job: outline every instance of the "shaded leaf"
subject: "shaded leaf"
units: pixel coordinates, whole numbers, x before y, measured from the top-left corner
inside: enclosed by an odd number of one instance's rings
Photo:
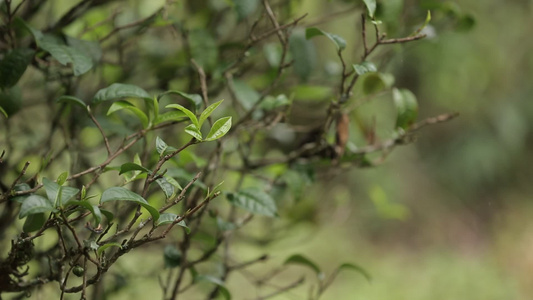
[[[238,20],[239,21],[241,21],[251,14],[255,12],[257,9],[259,4],[259,0],[233,0],[234,4],[234,8],[237,14]]]
[[[103,245],[99,247],[98,246],[97,252],[98,256],[101,256],[103,252],[104,251],[108,248],[113,247],[119,247],[121,250],[122,248],[121,244],[114,242],[110,243],[108,243]]]
[[[47,178],[43,178],[43,184],[45,188],[48,199],[53,205],[54,207],[63,206],[67,205],[79,191],[79,189],[71,187],[63,186],[58,185],[56,182],[51,181]]]
[[[220,119],[215,122],[210,130],[210,131],[205,139],[205,141],[212,141],[218,139],[222,137],[230,130],[231,126],[232,118],[230,117],[225,117]]]
[[[120,175],[126,172],[133,171],[139,171],[149,173],[152,171],[138,164],[130,162],[121,164],[119,174]]]
[[[140,205],[146,209],[151,215],[154,221],[159,218],[159,212],[153,207],[143,198],[139,195],[131,191],[121,187],[113,187],[104,191],[101,198],[101,203],[112,201],[128,201],[136,203]]]
[[[261,104],[260,107],[265,110],[269,111],[282,106],[289,105],[291,104],[291,99],[287,98],[287,96],[283,94],[281,94],[275,97],[271,96],[267,96]]]
[[[188,119],[187,115],[180,111],[171,111],[158,115],[154,122],[155,125],[162,123],[166,121],[180,121]]]
[[[349,263],[345,263],[341,265],[338,268],[339,271],[346,269],[349,270],[353,270],[359,273],[366,278],[369,283],[372,279],[371,276],[366,270],[359,266],[354,264]]]
[[[218,49],[216,41],[208,30],[204,29],[197,29],[190,31],[188,36],[190,49],[191,54],[193,58],[202,68],[208,72],[216,67],[218,59]]]
[[[143,125],[143,128],[147,128],[149,123],[149,121],[147,115],[141,110],[131,103],[127,101],[117,101],[112,104],[109,109],[107,113],[108,116],[113,113],[120,110],[125,109],[131,112],[140,120],[142,125]]]
[[[353,67],[355,71],[358,75],[362,75],[366,73],[372,72],[376,72],[377,70],[376,66],[372,63],[368,61],[365,61],[360,64],[354,64]]]
[[[156,182],[160,187],[163,191],[167,199],[173,196],[174,194],[174,186],[168,182],[165,178],[158,178],[156,181]]]
[[[240,191],[236,193],[229,193],[227,196],[228,200],[234,205],[242,208],[252,213],[257,214],[273,217],[277,217],[277,208],[275,203],[271,196],[261,190],[257,188],[248,188]]]
[[[31,195],[26,197],[23,202],[20,209],[19,216],[19,220],[29,215],[39,213],[55,211],[52,203],[47,199],[41,196],[37,195]]]
[[[64,95],[65,96],[60,96],[56,101],[56,102],[61,103],[71,103],[79,105],[85,109],[87,109],[87,106],[84,101],[76,97],[72,96]]]
[[[250,110],[253,106],[260,98],[260,94],[245,82],[237,79],[233,79],[230,83],[235,96],[244,109]]]
[[[77,76],[81,75],[89,71],[93,66],[93,60],[88,56],[84,53],[73,47],[67,45],[62,37],[57,36],[48,34],[46,34],[40,39],[36,41],[39,47],[49,53],[53,57],[60,63],[65,66],[71,64],[73,69],[74,75]]]
[[[96,228],[101,222],[102,216],[102,214],[98,206],[97,205],[93,205],[88,201],[80,201],[76,203],[76,204],[89,210],[92,214],[95,221],[94,223]]]
[[[324,278],[324,274],[320,269],[317,264],[316,264],[309,259],[300,254],[296,254],[291,256],[285,260],[284,265],[291,264],[297,264],[306,266],[310,268],[316,273],[318,278],[321,280]]]
[[[156,226],[159,226],[172,223],[179,217],[178,215],[171,213],[162,213],[160,216],[160,217],[156,223]],[[190,229],[186,224],[184,220],[183,220],[175,224],[183,227],[184,227],[187,233],[190,233],[191,230]]]
[[[139,87],[134,85],[118,83],[114,83],[108,87],[102,89],[98,91],[92,99],[92,103],[95,104],[105,101],[115,100],[125,98],[132,98],[151,99],[151,97],[146,91]]]
[[[156,151],[161,155],[163,154],[168,147],[168,146],[158,135],[156,138]]]
[[[197,112],[200,108],[203,102],[202,100],[202,96],[198,94],[190,94],[179,91],[174,90],[170,90],[163,93],[158,96],[160,98],[166,95],[176,94],[182,97],[187,100],[192,104],[194,108],[194,112]]]
[[[9,88],[13,86],[17,83],[24,73],[26,69],[31,62],[35,53],[32,49],[24,48],[16,48],[5,55],[3,59],[0,62],[0,88]]]
[[[393,91],[393,98],[395,105],[397,109],[397,117],[396,126],[401,128],[406,129],[410,126],[416,121],[418,113],[418,104],[415,96],[410,90],[404,89],[398,89],[394,88]]]
[[[306,39],[310,39],[316,36],[325,36],[329,38],[335,45],[337,49],[337,50],[341,51],[345,49],[346,45],[346,41],[341,37],[337,35],[326,32],[314,27],[310,28],[306,28]]]
[[[36,213],[34,214],[30,214],[26,219],[23,226],[23,230],[26,234],[27,233],[39,230],[45,223],[46,221],[46,217],[44,213]]]
[[[375,14],[377,5],[376,4],[376,0],[363,0],[363,2],[364,2],[368,12],[368,15],[373,19]]]
[[[208,275],[198,275],[196,279],[199,281],[207,281],[217,285],[219,287],[219,291],[223,296],[226,300],[231,300],[231,295],[229,291],[225,285],[223,281],[218,278]]]
[[[171,245],[166,245],[164,249],[164,259],[165,267],[170,268],[172,268],[180,266],[182,256],[180,251],[175,247]]]
[[[289,49],[290,53],[294,60],[293,64],[293,68],[296,75],[301,79],[306,81],[312,73],[312,72],[315,67],[317,58],[316,51],[313,43],[309,41],[305,38],[305,34],[301,31],[296,31],[290,36],[289,43]]]

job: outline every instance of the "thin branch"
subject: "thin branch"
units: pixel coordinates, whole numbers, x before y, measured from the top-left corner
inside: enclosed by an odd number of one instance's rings
[[[302,277],[296,281],[269,294],[256,298],[256,300],[265,300],[276,296],[295,288],[304,283],[305,279],[306,278]]]

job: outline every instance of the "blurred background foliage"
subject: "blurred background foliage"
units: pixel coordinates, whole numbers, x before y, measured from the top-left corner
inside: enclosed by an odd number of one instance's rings
[[[364,267],[374,277],[370,284],[356,275],[342,273],[323,299],[527,299],[533,292],[533,213],[532,158],[533,102],[529,102],[533,91],[533,40],[527,37],[533,25],[533,0],[495,1],[378,0],[376,18],[383,21],[382,27],[389,37],[403,37],[419,27],[430,9],[433,21],[423,30],[429,36],[422,41],[382,48],[370,58],[382,72],[393,74],[398,87],[411,89],[419,101],[420,119],[447,112],[459,112],[461,116],[451,122],[426,128],[418,134],[416,143],[396,148],[377,168],[355,168],[336,173],[316,171],[314,184],[287,174],[290,189],[300,199],[290,205],[280,225],[258,224],[244,230],[234,251],[249,259],[267,251],[273,258],[267,265],[279,265],[289,254],[302,253],[313,259],[327,272],[344,261],[352,261]],[[101,66],[79,79],[76,96],[88,98],[100,87],[116,82],[128,82],[151,90],[186,89],[193,85],[190,64],[179,35],[181,25],[189,33],[191,54],[210,74],[215,90],[217,81],[223,80],[220,70],[232,57],[221,57],[239,44],[231,37],[242,37],[253,18],[246,19],[247,14],[256,12],[255,1],[176,1],[166,15],[154,21],[150,28],[137,27],[125,30],[119,36],[136,36],[125,41],[134,45],[123,49],[124,53],[103,57]],[[308,12],[300,27],[314,26],[346,38],[346,55],[356,61],[361,57],[360,15],[364,7],[360,0],[292,0],[285,17],[294,18]],[[24,110],[10,123],[12,136],[4,137],[14,149],[37,146],[41,136],[48,136],[32,126],[46,119],[48,102],[44,103],[43,98],[53,99],[63,93],[53,81],[46,85],[42,74],[30,69],[22,78],[24,89],[13,88],[8,92],[22,95],[22,104],[5,102],[11,98],[2,93],[2,106],[10,114],[24,106]],[[333,94],[320,86],[336,81],[341,69],[333,46],[322,37],[313,39],[314,50],[307,54],[315,60],[303,73],[308,78],[291,91],[301,110],[293,113],[306,123],[323,109],[322,102]],[[120,270],[107,279],[116,291],[111,299],[145,299],[159,292],[155,273],[163,264],[162,253],[141,249],[117,265]],[[113,29],[105,24],[84,35],[84,29],[100,22],[120,9],[115,19],[116,26],[147,17],[165,5],[165,1],[130,0],[98,6],[67,27],[64,33],[86,39],[100,39]],[[386,93],[363,104],[351,113],[351,141],[356,145],[365,139],[364,129],[375,121],[378,139],[384,139],[392,133],[391,94]],[[249,55],[266,57],[240,81],[233,82],[248,97],[257,97],[257,90],[265,87],[273,75],[267,72],[269,55],[276,55],[275,46],[266,44],[263,49],[252,48]],[[71,0],[47,1],[42,12],[29,22],[36,28],[44,28],[75,4]],[[81,131],[79,141],[97,156],[102,141],[96,128],[87,125]],[[229,286],[236,300],[254,296],[246,287],[245,275],[232,277]],[[305,286],[275,299],[299,299],[308,292]],[[282,275],[280,283],[296,278],[301,270],[295,267]],[[117,132],[129,132],[128,124],[107,124]],[[231,14],[222,14],[237,2],[247,3]],[[250,272],[266,273],[267,266],[253,266]],[[178,30],[159,30],[173,21]],[[280,135],[271,141],[290,139],[280,129]],[[222,90],[214,99],[228,98],[227,91]],[[35,155],[23,158],[38,161],[40,157]],[[119,63],[105,63],[118,58],[125,59]],[[15,154],[13,160],[24,161]]]

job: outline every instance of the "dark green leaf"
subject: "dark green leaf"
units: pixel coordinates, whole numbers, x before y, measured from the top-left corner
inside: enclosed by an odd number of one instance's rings
[[[31,214],[27,217],[23,226],[23,230],[26,234],[27,233],[39,230],[45,223],[46,221],[46,217],[44,213],[37,213],[35,214]]]
[[[55,209],[52,203],[47,199],[41,196],[37,195],[31,195],[25,198],[21,206],[19,216],[19,220],[29,215],[38,213],[49,212],[54,211]]]
[[[89,210],[93,215],[93,217],[95,221],[95,226],[97,226],[101,223],[102,215],[102,214],[98,206],[97,205],[93,205],[88,201],[78,201],[76,204]]]
[[[248,188],[240,191],[236,193],[231,193],[227,195],[228,200],[233,204],[255,214],[258,214],[273,217],[277,217],[277,208],[275,203],[273,199],[268,194],[261,190],[257,188]]]
[[[212,141],[218,139],[222,137],[230,130],[232,118],[230,117],[225,117],[220,119],[215,122],[210,130],[210,131],[205,139],[205,141]]]
[[[199,120],[199,128],[201,128],[201,127],[205,121],[212,113],[223,101],[224,100],[221,100],[208,106],[201,114]]]
[[[371,277],[371,276],[366,270],[359,266],[354,264],[349,263],[345,263],[338,267],[339,272],[340,271],[344,269],[351,270],[353,270],[358,272],[362,275],[370,282],[372,278]]]
[[[290,36],[289,43],[289,49],[290,53],[294,60],[293,65],[294,72],[303,80],[306,82],[315,67],[317,58],[316,51],[313,43],[307,40],[303,31],[296,31]]]
[[[306,39],[310,39],[316,36],[325,36],[329,38],[336,46],[337,50],[340,51],[344,50],[346,46],[346,41],[341,37],[337,35],[326,32],[314,27],[310,28],[306,28]]]
[[[73,103],[81,106],[85,109],[87,109],[87,106],[84,101],[78,98],[77,97],[64,95],[65,96],[60,96],[57,100],[57,102],[62,103],[64,102],[69,103]]]
[[[368,11],[368,15],[373,19],[376,11],[376,0],[363,0]]]
[[[398,89],[394,88],[393,91],[393,99],[397,109],[397,117],[396,126],[401,128],[406,129],[413,124],[416,120],[418,113],[418,104],[415,95],[410,91],[406,89]]]
[[[54,206],[54,207],[63,206],[67,205],[79,191],[79,189],[65,186],[61,186],[54,182],[47,179],[48,178],[43,178],[43,184],[45,188],[47,196],[49,200]]]
[[[101,214],[105,216],[107,220],[108,223],[112,222],[112,221],[114,218],[114,214],[111,212],[107,210],[101,209]]]
[[[35,53],[33,50],[26,48],[16,48],[5,55],[3,59],[0,62],[0,88],[9,88],[13,86],[17,83],[24,73],[27,67],[31,62]]]
[[[6,111],[0,106],[0,112],[6,117],[4,118],[8,118],[8,115]]]
[[[365,61],[360,64],[354,64],[353,67],[355,71],[358,75],[362,75],[366,73],[372,72],[376,72],[377,70],[376,66],[372,63],[368,61]]]
[[[152,171],[138,164],[130,162],[127,163],[125,163],[122,165],[120,167],[119,175],[120,175],[126,172],[133,171],[141,171],[141,173],[145,173],[143,172],[149,173]]]
[[[139,87],[134,85],[118,83],[114,83],[108,87],[102,89],[97,92],[92,100],[92,103],[95,104],[105,101],[115,100],[125,98],[132,98],[151,99],[151,97],[146,91]]]
[[[309,259],[299,254],[298,254],[290,256],[288,259],[285,260],[284,265],[291,264],[297,264],[306,266],[310,268],[316,273],[318,278],[321,280],[323,279],[324,275],[318,266],[318,265],[313,262]]]
[[[171,245],[166,245],[164,249],[164,259],[165,267],[170,268],[172,268],[180,266],[181,262],[181,257],[182,259],[181,253],[177,248]]]
[[[199,275],[198,277],[197,275],[197,280],[202,281],[207,281],[216,284],[219,288],[219,292],[223,295],[226,300],[231,300],[231,295],[229,291],[226,287],[223,281],[218,278],[208,275]]]
[[[0,108],[2,112],[6,117],[6,118],[11,116],[18,112],[22,107],[22,94],[20,89],[16,86],[9,89],[0,90]]]
[[[59,62],[63,65],[71,64],[74,72],[74,75],[77,76],[81,75],[89,71],[93,66],[93,62],[91,58],[84,53],[73,47],[66,45],[65,41],[61,37],[53,35],[47,34],[37,41],[39,47],[49,53]]]
[[[139,195],[131,191],[121,187],[113,187],[104,191],[101,198],[101,203],[112,201],[128,201],[136,203],[144,207],[151,215],[155,222],[159,217],[159,212],[153,207],[143,198]]]
[[[168,182],[165,178],[158,178],[156,181],[156,182],[160,187],[163,191],[167,199],[173,196],[174,194],[174,186]]]
[[[143,128],[147,128],[149,123],[149,121],[147,115],[141,110],[131,103],[130,102],[121,100],[122,101],[117,101],[112,104],[109,109],[107,113],[108,116],[113,113],[120,110],[125,109],[133,113],[140,120],[142,125],[143,125]]]
[[[114,242],[111,243],[108,243],[101,246],[97,249],[97,252],[98,256],[101,256],[104,250],[105,251],[107,248],[112,247],[119,247],[121,250],[122,248],[121,244]]]
[[[259,4],[259,0],[233,0],[234,4],[234,8],[237,14],[238,20],[238,21],[242,21],[244,19],[248,16],[256,11]]]
[[[154,122],[155,125],[168,121],[182,121],[188,119],[188,118],[183,112],[179,111],[171,111],[158,115],[158,116]]]

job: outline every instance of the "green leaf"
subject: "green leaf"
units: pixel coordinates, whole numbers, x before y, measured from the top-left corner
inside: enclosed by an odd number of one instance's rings
[[[54,182],[46,178],[43,178],[43,184],[45,188],[48,199],[53,205],[54,207],[65,206],[68,204],[79,191],[79,189],[65,186],[61,186]]]
[[[366,280],[370,282],[372,280],[371,276],[366,270],[359,266],[354,264],[349,263],[345,263],[341,265],[338,268],[339,271],[346,269],[349,270],[353,270],[359,273],[366,278]]]
[[[180,266],[182,256],[180,251],[175,247],[171,245],[166,245],[164,249],[164,259],[165,267],[170,268],[172,268]]]
[[[324,278],[324,274],[320,269],[317,264],[316,264],[309,259],[300,254],[296,254],[291,256],[285,260],[284,265],[291,264],[297,264],[306,266],[310,268],[316,273],[320,281]]]
[[[289,40],[289,49],[290,53],[294,60],[293,65],[293,69],[296,75],[302,80],[307,81],[312,72],[315,67],[317,59],[316,49],[313,43],[309,41],[305,38],[305,34],[301,31],[294,31]]]
[[[201,128],[201,127],[205,121],[212,113],[223,101],[224,100],[221,100],[208,106],[201,114],[199,120],[199,128]]]
[[[107,113],[108,116],[113,113],[120,110],[124,109],[128,110],[134,114],[140,120],[142,125],[143,125],[143,128],[147,128],[149,123],[149,122],[148,118],[144,112],[131,103],[126,101],[120,100],[122,101],[117,101],[112,104],[109,109]]]
[[[365,95],[369,95],[377,93],[391,87],[394,82],[394,78],[392,75],[388,74],[373,72],[364,74],[364,77],[361,78],[363,82],[362,83],[363,92]]]
[[[358,75],[362,75],[366,73],[372,72],[376,72],[377,70],[376,66],[371,62],[367,61],[365,61],[360,64],[353,64],[353,67],[355,71]]]
[[[75,76],[81,75],[89,71],[94,65],[92,59],[84,53],[73,47],[67,45],[63,38],[59,36],[49,34],[45,34],[41,39],[37,40],[37,43],[40,48],[49,53],[53,57],[60,63],[65,66],[71,64]]]
[[[41,196],[37,195],[31,195],[25,198],[21,206],[19,214],[19,220],[27,216],[32,214],[48,212],[55,211],[53,204],[47,199]]]
[[[0,62],[0,88],[9,88],[13,86],[17,83],[24,73],[26,69],[31,62],[35,53],[36,52],[32,50],[27,48],[16,48],[5,55],[3,59]]]
[[[115,100],[125,98],[132,98],[151,99],[151,97],[146,91],[139,87],[134,85],[118,83],[114,83],[108,87],[102,89],[98,91],[92,99],[92,103],[95,104],[105,101]]]
[[[168,147],[168,146],[158,135],[156,138],[156,150],[160,155],[164,155],[163,154]]]
[[[193,59],[207,72],[211,71],[216,67],[218,60],[218,49],[216,41],[208,30],[204,29],[196,29],[190,31],[188,36],[189,42],[190,52]]]
[[[233,79],[230,83],[232,89],[234,93],[236,98],[243,108],[249,111],[260,98],[260,94],[245,82],[237,79]]]
[[[141,171],[141,173],[149,173],[152,171],[138,164],[130,162],[129,162],[121,165],[120,168],[119,175],[131,171]]]
[[[71,103],[79,105],[85,109],[87,109],[87,106],[84,101],[78,98],[73,96],[63,95],[64,96],[60,96],[56,101],[56,102],[61,103]]]
[[[246,18],[248,16],[256,11],[259,4],[259,0],[233,0],[234,4],[234,8],[237,14],[238,20],[239,22]]]
[[[242,208],[252,213],[257,214],[273,217],[277,217],[277,208],[274,200],[268,194],[261,190],[257,188],[248,188],[240,191],[236,193],[229,193],[227,196],[228,200],[234,205]]]
[[[263,47],[263,51],[266,59],[271,68],[277,68],[280,66],[282,57],[282,46],[277,43],[268,43]]]
[[[232,118],[230,117],[223,117],[215,122],[210,130],[210,131],[205,139],[205,141],[212,141],[218,139],[222,137],[230,130],[231,126]]]
[[[110,243],[108,243],[101,246],[97,249],[97,255],[99,256],[103,255],[102,254],[107,248],[112,247],[120,247],[118,248],[122,249],[122,245],[118,243],[114,242]]]
[[[162,176],[166,179],[166,181],[169,183],[173,185],[176,189],[181,190],[183,189],[179,183],[173,178],[170,176],[166,174]]]
[[[61,186],[62,185],[65,183],[68,177],[68,172],[66,171],[62,173],[58,176],[57,180],[57,184]]]
[[[219,287],[219,291],[223,296],[226,300],[231,300],[231,295],[229,291],[225,285],[223,281],[218,278],[208,275],[199,275],[198,277],[197,275],[197,280],[202,281],[206,281],[214,284],[218,286]]]
[[[103,214],[106,218],[108,223],[112,222],[114,218],[114,214],[111,212],[107,210],[101,209],[100,209],[102,216]]]
[[[267,96],[261,104],[260,107],[265,110],[268,111],[273,110],[279,107],[283,106],[290,105],[292,101],[287,96],[283,94],[281,94],[275,97],[271,96]]]
[[[143,198],[139,195],[133,192],[122,187],[113,187],[104,191],[101,198],[101,202],[102,204],[106,202],[113,201],[128,201],[136,203],[140,205],[146,209],[151,215],[155,222],[159,217],[159,212],[153,207]]]
[[[228,222],[219,217],[218,216],[216,220],[217,224],[217,227],[222,231],[229,231],[237,229],[239,227],[235,224],[230,222]]]
[[[363,0],[368,11],[368,15],[373,19],[376,11],[376,0]]]
[[[102,55],[102,49],[97,41],[93,41],[77,39],[69,36],[65,36],[66,41],[68,45],[72,47],[81,52],[87,56],[90,57],[93,63],[97,63],[101,59]]]
[[[182,121],[188,119],[188,118],[183,112],[179,111],[171,111],[158,115],[154,122],[155,125],[168,121]]]
[[[179,110],[186,114],[187,116],[196,127],[196,128],[200,128],[198,120],[194,113],[189,110],[181,105],[177,104],[170,104],[165,107],[167,108],[174,108]]]
[[[8,118],[8,115],[6,111],[0,106],[0,112],[6,117],[4,118]]]
[[[395,105],[397,109],[397,117],[396,126],[401,128],[406,129],[410,126],[416,121],[418,113],[418,104],[415,95],[410,91],[406,89],[398,89],[394,88],[393,91],[393,98]]]
[[[156,182],[160,187],[163,191],[167,199],[173,196],[175,191],[174,186],[171,184],[163,177],[164,178],[158,178],[156,181]]]
[[[195,124],[191,124],[186,127],[185,128],[185,132],[192,136],[199,141],[203,141],[202,134],[198,128]]]
[[[99,225],[101,222],[102,217],[102,213],[98,206],[97,205],[93,205],[87,201],[86,200],[84,201],[80,201],[76,203],[76,204],[89,210],[92,214],[95,221],[95,227]],[[109,220],[108,220],[109,222],[111,221]]]
[[[346,46],[346,41],[341,37],[337,35],[326,32],[314,27],[311,28],[307,28],[306,31],[306,39],[310,39],[316,36],[325,36],[329,38],[336,46],[337,50],[340,51],[344,50]]]
[[[26,234],[27,233],[39,230],[45,223],[46,221],[46,217],[44,213],[36,213],[34,214],[30,214],[26,219],[23,226],[23,230]]]
[[[200,108],[203,102],[201,96],[197,94],[190,94],[179,91],[171,90],[169,90],[159,95],[158,97],[161,98],[166,95],[175,94],[176,94],[182,97],[187,100],[192,104],[194,108],[194,112],[197,112]]]
[[[178,215],[171,213],[162,213],[160,216],[160,217],[156,223],[156,226],[159,226],[172,223],[179,217]],[[187,233],[190,233],[191,230],[190,229],[186,224],[184,220],[183,220],[175,224],[183,227],[184,227]]]

